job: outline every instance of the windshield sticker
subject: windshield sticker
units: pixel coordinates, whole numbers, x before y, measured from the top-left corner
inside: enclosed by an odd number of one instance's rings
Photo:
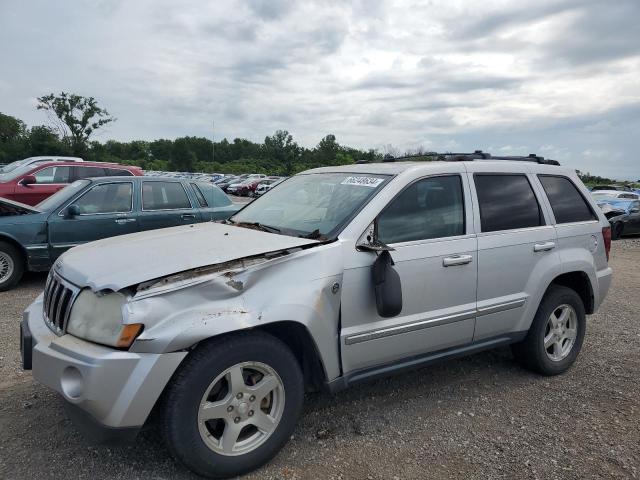
[[[373,177],[358,176],[356,177],[348,177],[344,179],[341,183],[343,185],[351,185],[364,186],[374,188],[381,184],[385,179]]]

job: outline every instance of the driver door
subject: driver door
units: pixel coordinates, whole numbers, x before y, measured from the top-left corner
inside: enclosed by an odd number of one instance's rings
[[[471,342],[473,337],[476,305],[477,258],[477,239],[472,230],[472,210],[466,173],[421,178],[409,185],[392,200],[377,218],[378,240],[395,249],[390,252],[402,285],[402,311],[396,317],[384,318],[378,315],[371,277],[376,254],[371,252],[355,252],[354,268],[345,268],[343,280],[341,344],[344,373],[366,369]]]
[[[133,210],[133,182],[127,181],[95,184],[59,212],[52,214],[48,222],[49,239],[52,261],[73,246],[101,239],[135,232],[138,230],[137,217]],[[80,215],[70,217],[66,215],[66,208],[70,205],[76,205],[79,209]]]

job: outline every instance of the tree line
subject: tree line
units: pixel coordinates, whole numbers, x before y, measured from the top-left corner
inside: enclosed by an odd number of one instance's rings
[[[362,150],[340,145],[333,134],[325,135],[314,148],[309,148],[299,145],[287,130],[278,130],[259,143],[243,138],[236,138],[230,141],[225,138],[215,143],[206,137],[187,136],[174,139],[160,139],[151,141],[137,140],[126,142],[111,140],[100,142],[91,138],[95,131],[116,120],[106,109],[100,107],[95,98],[62,92],[38,97],[37,109],[44,111],[48,119],[48,124],[28,127],[22,120],[0,112],[0,164],[31,156],[48,155],[80,156],[86,160],[136,165],[148,170],[198,172],[243,173],[257,173],[291,175],[306,169],[324,166],[351,164],[360,161],[380,161],[385,157],[374,149]],[[615,182],[610,179],[577,171],[584,182],[590,184]],[[418,160],[433,160],[438,158],[426,152],[416,151],[404,153],[416,155]],[[399,152],[389,145],[386,155],[398,156]]]
[[[315,147],[309,148],[299,145],[287,130],[278,130],[259,143],[243,138],[236,138],[231,141],[225,138],[215,143],[204,137],[188,136],[172,139],[160,139],[152,141],[137,140],[126,142],[111,140],[100,142],[91,138],[97,129],[116,120],[92,98],[63,92],[57,95],[51,94],[38,98],[37,109],[45,112],[48,118],[48,124],[28,127],[22,120],[0,112],[0,164],[31,156],[48,155],[80,156],[86,160],[136,165],[148,170],[235,173],[246,173],[251,172],[290,175],[309,168],[331,165],[351,164],[358,161],[382,159],[382,155],[373,150],[367,151],[340,145],[334,135],[330,134],[321,139]]]

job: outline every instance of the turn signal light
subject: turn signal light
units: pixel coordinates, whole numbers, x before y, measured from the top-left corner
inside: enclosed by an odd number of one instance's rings
[[[141,332],[143,328],[143,324],[130,324],[124,326],[118,339],[116,346],[120,348],[128,348],[132,344],[135,339]]]

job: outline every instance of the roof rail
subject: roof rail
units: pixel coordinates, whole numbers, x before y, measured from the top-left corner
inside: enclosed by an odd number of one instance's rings
[[[399,157],[392,157],[386,154],[383,161],[387,162],[391,162],[404,159],[428,157],[435,157],[436,160],[443,161],[463,161],[486,160],[497,160],[520,161],[559,166],[560,164],[558,161],[542,157],[535,154],[530,154],[527,156],[493,156],[480,150],[477,150],[472,153],[455,153],[449,152],[445,153],[429,152],[418,154],[407,155]]]

